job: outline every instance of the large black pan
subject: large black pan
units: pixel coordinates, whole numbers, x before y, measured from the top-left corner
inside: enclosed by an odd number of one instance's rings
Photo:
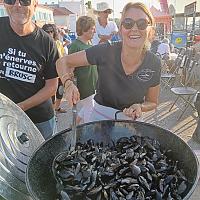
[[[171,149],[174,153],[172,158],[178,160],[181,165],[186,173],[186,176],[191,183],[192,183],[190,187],[187,194],[183,200],[189,199],[195,188],[197,184],[199,177],[198,162],[196,157],[188,145],[180,138],[169,131],[156,126],[145,123],[140,122],[124,121],[100,121],[82,125],[77,127],[77,140],[81,142],[85,142],[89,139],[92,139],[97,142],[111,143],[111,141],[115,141],[120,138],[125,136],[128,137],[132,135],[147,136],[151,138],[157,139],[160,143],[162,148]],[[54,136],[54,137],[47,141],[35,151],[30,160],[27,167],[26,180],[27,187],[31,195],[34,199],[45,200],[55,200],[56,193],[56,189],[55,182],[51,169],[53,160],[56,155],[61,152],[65,150],[69,149],[69,136],[71,132],[71,129],[68,129]]]

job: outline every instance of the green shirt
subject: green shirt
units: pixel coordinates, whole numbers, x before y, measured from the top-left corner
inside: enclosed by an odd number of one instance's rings
[[[74,73],[77,78],[77,86],[79,90],[80,94],[80,99],[83,99],[95,93],[97,80],[98,76],[97,67],[93,65],[88,65],[90,66],[87,66],[75,68]],[[91,47],[93,45],[83,43],[83,42],[78,39],[74,40],[76,41],[73,41],[69,48],[69,49],[68,53],[70,54],[87,49]]]

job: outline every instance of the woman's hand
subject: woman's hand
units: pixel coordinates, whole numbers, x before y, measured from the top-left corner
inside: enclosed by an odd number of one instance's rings
[[[72,81],[69,82],[69,83],[65,85],[64,91],[64,95],[70,107],[71,107],[75,104],[77,104],[77,103],[80,99],[80,94],[77,87],[74,85]]]
[[[133,120],[137,120],[136,119],[141,117],[142,113],[142,105],[140,104],[134,104],[129,107],[130,108],[125,108],[123,111],[124,114],[129,117],[133,119]]]

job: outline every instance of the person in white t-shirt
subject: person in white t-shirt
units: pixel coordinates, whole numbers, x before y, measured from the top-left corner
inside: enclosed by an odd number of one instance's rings
[[[109,21],[108,19],[109,13],[110,15],[113,11],[106,2],[100,2],[102,3],[97,3],[97,9],[93,12],[98,15],[98,17],[95,25],[96,29],[96,34],[95,32],[94,36],[92,40],[92,44],[94,45],[98,45],[97,44],[105,42],[112,39],[113,36],[118,33],[118,28],[115,22],[113,21]]]
[[[158,47],[157,52],[160,57],[161,55],[161,58],[165,58],[164,57],[169,59],[170,57],[170,52],[169,39],[166,38],[162,40],[162,42]]]

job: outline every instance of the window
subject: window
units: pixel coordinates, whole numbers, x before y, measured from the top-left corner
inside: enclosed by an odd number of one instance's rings
[[[49,16],[49,20],[52,21],[52,17],[50,13]]]
[[[0,8],[0,17],[7,16],[6,10],[4,8]]]

